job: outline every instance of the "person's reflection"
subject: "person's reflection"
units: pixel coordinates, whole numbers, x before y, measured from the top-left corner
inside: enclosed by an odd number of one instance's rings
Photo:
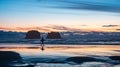
[[[41,49],[42,51],[45,50],[44,47],[44,42],[45,40],[42,36],[41,41]]]

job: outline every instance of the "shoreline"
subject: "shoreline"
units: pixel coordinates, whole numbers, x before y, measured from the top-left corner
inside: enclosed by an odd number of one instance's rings
[[[120,45],[120,42],[119,44],[113,43],[114,44],[108,43],[104,44],[98,43],[78,43],[80,44],[76,43],[77,44],[73,43],[44,43],[47,45]],[[41,44],[39,43],[0,43],[0,45],[3,44]]]

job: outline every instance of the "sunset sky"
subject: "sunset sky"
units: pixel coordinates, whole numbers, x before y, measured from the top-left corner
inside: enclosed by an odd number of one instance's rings
[[[38,30],[42,32],[59,31],[94,31],[113,32],[120,32],[120,0],[0,0],[0,30],[11,31],[23,31],[34,30]]]

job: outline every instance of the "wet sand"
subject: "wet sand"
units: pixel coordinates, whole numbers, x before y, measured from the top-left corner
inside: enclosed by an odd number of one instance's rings
[[[64,60],[70,57],[80,56],[84,56],[85,58],[85,56],[90,57],[101,59],[107,60],[110,61],[108,60],[112,61],[109,58],[109,56],[120,56],[120,46],[118,45],[54,45],[48,44],[45,46],[45,50],[43,51],[40,50],[40,48],[39,44],[0,44],[0,51],[13,51],[19,53],[22,57],[25,63],[35,63],[36,65],[36,66],[40,67],[38,66],[43,65],[43,67],[50,67],[48,66],[53,67],[53,66],[59,67],[63,67],[61,66],[65,67],[62,65],[66,65],[64,66],[68,65],[68,67],[74,67],[73,65],[71,66],[71,63],[67,62],[63,62],[66,61]],[[117,61],[113,61],[111,62],[115,62]],[[95,63],[98,64],[100,63]],[[114,67],[116,66],[115,64]],[[79,65],[81,65],[80,63]],[[58,66],[57,65],[58,63]]]

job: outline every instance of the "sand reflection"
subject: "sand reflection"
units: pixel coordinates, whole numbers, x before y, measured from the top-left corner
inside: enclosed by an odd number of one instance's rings
[[[119,53],[120,49],[120,46],[118,45],[98,45],[100,46],[92,45],[49,45],[45,46],[45,51],[41,51],[40,48],[40,46],[24,46],[20,47],[22,46],[16,46],[18,47],[14,46],[5,47],[7,46],[1,46],[0,49],[2,51],[14,51],[19,53],[24,56],[32,56],[47,55],[56,55],[67,56],[71,56],[73,55],[78,56],[83,55],[81,56],[86,55],[92,55],[107,56],[116,55],[120,55],[120,51]]]

